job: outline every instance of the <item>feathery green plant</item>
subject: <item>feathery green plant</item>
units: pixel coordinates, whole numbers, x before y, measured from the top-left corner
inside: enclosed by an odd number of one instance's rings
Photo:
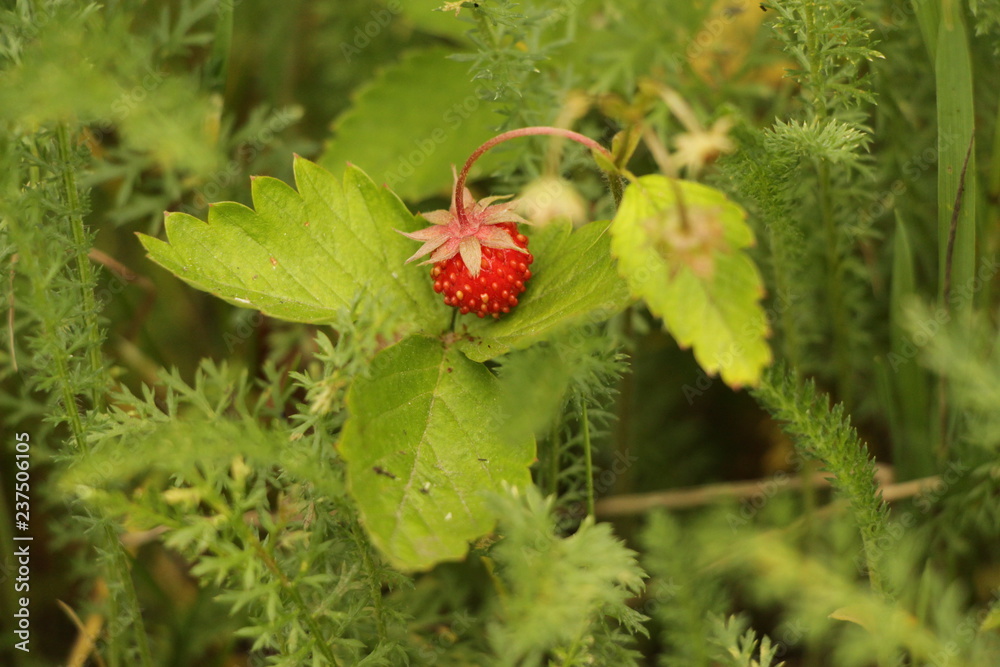
[[[641,537],[644,549],[643,563],[652,577],[648,584],[643,608],[658,622],[660,639],[664,646],[660,659],[661,665],[709,665],[716,654],[713,638],[716,629],[712,620],[714,614],[726,614],[724,584],[703,564],[701,546],[698,542],[700,535],[665,513],[652,514]]]
[[[494,664],[538,666],[554,662],[561,665],[609,664],[636,665],[637,654],[628,648],[632,636],[645,633],[644,616],[626,604],[628,599],[642,591],[644,574],[636,562],[635,554],[614,537],[608,524],[594,524],[592,519],[585,520],[571,537],[559,538],[552,511],[553,498],[544,499],[536,489],[529,487],[523,497],[495,496],[492,502],[505,538],[495,547],[496,575],[502,584],[498,621],[486,630],[496,655]]]
[[[97,320],[93,276],[87,253],[91,241],[82,223],[83,207],[74,176],[80,162],[69,146],[68,127],[60,124],[55,133],[14,134],[1,160],[11,166],[4,189],[10,196],[2,213],[6,235],[18,255],[10,257],[13,288],[8,301],[20,310],[11,314],[28,332],[23,350],[11,349],[12,357],[21,356],[20,367],[9,379],[21,379],[28,389],[44,397],[41,406],[55,433],[66,432],[66,449],[38,444],[39,461],[84,458],[92,453],[91,433],[104,403],[104,393],[109,380],[100,351],[104,337]],[[109,606],[111,661],[122,659],[136,664],[153,665],[150,651],[123,545],[119,541],[116,523],[101,513],[86,511],[64,536],[83,537],[88,531],[97,550],[111,599]],[[17,192],[17,183],[28,184],[23,191]]]
[[[32,654],[0,642],[12,665],[73,664],[434,665],[985,665],[1000,662],[996,584],[998,386],[994,230],[1000,163],[984,146],[1000,105],[988,84],[1000,15],[994,2],[950,3],[781,0],[759,3],[345,1],[322,7],[247,0],[84,3],[12,0],[0,12],[0,296],[9,309],[0,366],[5,425],[31,436],[33,563],[67,562],[66,569],[32,569]],[[403,262],[416,248],[392,229],[410,232],[453,183],[448,167],[490,138],[489,127],[520,128],[537,123],[559,124],[556,137],[513,142],[470,174],[477,197],[510,193],[543,175],[565,177],[578,221],[540,219],[530,235],[535,274],[516,312],[496,322],[449,317],[422,269]],[[560,148],[570,128],[578,129],[604,168],[631,181],[623,197],[612,197],[590,150]],[[12,544],[14,497],[4,475],[0,543]],[[18,607],[5,546],[0,559],[3,614]],[[635,520],[599,520],[659,504],[672,507]],[[152,260],[211,296],[197,293],[140,256],[144,245]],[[798,458],[816,458],[828,476],[796,468]],[[15,471],[12,446],[3,447],[3,470]],[[88,629],[74,629],[56,598]],[[728,189],[745,210],[708,184]]]
[[[723,664],[727,664],[731,667],[781,667],[785,662],[775,662],[777,652],[770,639],[765,635],[758,641],[755,631],[751,628],[747,628],[746,620],[737,616],[732,616],[727,619],[715,618],[715,635],[714,640],[723,652],[716,657]],[[759,645],[759,652],[758,657],[754,657]]]
[[[245,372],[235,374],[224,366],[204,365],[190,386],[175,374],[161,377],[167,393],[160,400],[150,394],[140,398],[126,392],[116,396],[111,418],[93,435],[101,445],[86,459],[69,468],[61,484],[114,513],[127,513],[142,528],[168,527],[167,545],[196,562],[191,574],[224,589],[219,601],[248,616],[242,632],[253,638],[253,651],[280,651],[281,660],[272,664],[296,664],[319,655],[331,664],[354,664],[369,652],[400,655],[401,649],[388,633],[401,620],[395,611],[383,606],[380,589],[403,584],[398,575],[378,565],[366,540],[361,539],[356,514],[346,499],[341,469],[330,445],[328,379],[348,369],[336,363],[344,353],[324,341],[317,359],[328,372],[319,378],[299,377],[300,386],[290,385],[273,368],[261,382],[251,382]],[[315,398],[308,411],[325,416],[325,422],[314,421],[312,434],[295,436],[281,409],[299,388]],[[354,351],[364,342],[348,339]]]
[[[776,283],[783,328],[781,334],[795,372],[835,378],[839,396],[852,408],[867,348],[866,327],[858,325],[867,321],[870,304],[864,288],[865,270],[854,252],[853,213],[869,204],[874,171],[867,153],[871,138],[863,105],[875,101],[865,65],[882,55],[871,47],[871,29],[859,12],[861,3],[843,0],[819,4],[800,0],[779,1],[764,5],[777,13],[773,28],[795,66],[788,73],[800,85],[804,103],[787,122],[779,118],[753,145],[756,150],[730,169],[730,173],[745,166],[748,160],[761,161],[752,174],[737,180],[743,194],[765,213]]]
[[[844,413],[844,406],[840,404],[830,409],[825,403],[827,397],[817,394],[812,381],[799,386],[789,373],[778,368],[770,371],[753,394],[776,419],[785,423],[784,427],[795,439],[797,445],[807,457],[819,459],[827,470],[834,475],[833,483],[849,502],[862,539],[864,551],[864,564],[873,590],[880,594],[891,594],[885,587],[881,571],[879,541],[887,530],[887,508],[876,485],[874,463]]]

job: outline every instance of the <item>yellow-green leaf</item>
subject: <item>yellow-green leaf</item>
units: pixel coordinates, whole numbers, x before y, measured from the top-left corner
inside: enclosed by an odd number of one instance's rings
[[[762,279],[754,263],[743,249],[753,244],[753,234],[745,219],[745,212],[718,190],[696,183],[672,180],[657,174],[640,178],[628,187],[612,226],[612,251],[617,258],[619,271],[625,278],[633,296],[643,299],[652,312],[663,319],[665,328],[684,347],[691,347],[699,364],[708,374],[720,373],[723,380],[732,387],[756,384],[763,369],[771,362],[771,352],[767,343],[768,325],[760,300],[763,295]]]

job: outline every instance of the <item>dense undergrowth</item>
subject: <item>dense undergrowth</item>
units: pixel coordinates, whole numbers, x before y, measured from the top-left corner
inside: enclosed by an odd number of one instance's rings
[[[3,422],[0,578],[4,665],[995,665],[1000,663],[1000,361],[996,290],[1000,231],[1000,3],[983,0],[640,2],[636,0],[272,3],[259,0],[5,1],[0,16],[0,287],[8,313],[0,352]],[[488,152],[470,174],[477,197],[520,192],[538,269],[516,310],[497,322],[453,315],[432,291],[426,269],[401,263],[417,246],[392,230],[419,227],[412,213],[446,208],[455,166],[492,135],[529,126],[570,129],[611,148],[612,160],[556,136],[523,137]],[[243,270],[270,284],[253,303],[228,287]],[[690,246],[649,231],[675,207]],[[30,588],[18,587],[17,536],[31,535]],[[224,235],[229,224],[263,232],[251,242]],[[30,634],[12,631],[29,596]],[[434,452],[401,472],[410,451]]]

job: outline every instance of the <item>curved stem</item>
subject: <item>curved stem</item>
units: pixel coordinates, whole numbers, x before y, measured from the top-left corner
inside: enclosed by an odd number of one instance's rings
[[[582,409],[582,419],[586,475],[587,503],[588,516],[594,517],[595,513],[595,506],[592,453],[588,412],[586,399],[581,399]]]
[[[479,146],[467,159],[455,183],[454,198],[457,216],[463,224],[467,224],[467,218],[464,208],[464,187],[469,172],[473,164],[487,151],[493,147],[508,140],[520,137],[543,135],[559,136],[570,139],[602,154],[610,163],[614,164],[614,159],[610,151],[597,142],[579,133],[566,129],[544,126],[534,126],[508,131],[496,136]]]

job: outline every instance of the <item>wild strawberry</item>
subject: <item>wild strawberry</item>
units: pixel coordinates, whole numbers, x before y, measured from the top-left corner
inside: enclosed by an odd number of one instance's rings
[[[501,314],[507,313],[518,304],[518,297],[525,289],[525,283],[532,275],[528,267],[533,261],[533,256],[525,250],[529,239],[518,232],[514,223],[503,223],[500,227],[506,229],[518,249],[483,247],[478,275],[473,275],[460,254],[435,264],[431,271],[435,292],[444,294],[444,303],[459,309],[461,314],[473,312],[480,317],[490,314],[498,319]]]
[[[528,238],[517,231],[516,223],[530,223],[512,210],[517,202],[493,203],[507,197],[489,197],[476,202],[469,190],[463,188],[462,209],[457,209],[454,193],[450,209],[421,214],[433,226],[411,233],[402,233],[409,238],[424,242],[421,247],[407,262],[431,255],[423,264],[434,263],[431,274],[436,292],[443,294],[445,304],[457,308],[462,315],[473,311],[480,317],[490,314],[497,319],[518,304],[518,297],[525,289],[525,282],[532,276],[528,267],[534,259],[527,249]]]

